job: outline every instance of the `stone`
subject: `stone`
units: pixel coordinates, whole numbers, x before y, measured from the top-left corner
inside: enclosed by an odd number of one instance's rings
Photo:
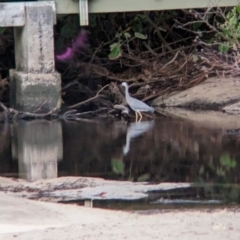
[[[240,87],[238,79],[234,78],[218,79],[220,78],[210,78],[202,83],[198,85],[183,91],[175,92],[160,97],[154,100],[152,104],[154,106],[165,107],[163,106],[170,107],[181,107],[198,109],[215,110],[221,110],[225,107],[229,105],[235,104],[240,101],[239,87]]]
[[[240,100],[239,102],[225,106],[223,109],[224,111],[229,113],[236,114],[240,115]]]
[[[20,111],[30,112],[34,112],[39,109],[38,113],[46,113],[54,109],[59,110],[61,106],[61,78],[60,74],[56,72],[50,73],[37,73],[39,74],[21,72],[14,70],[10,70],[10,87],[11,91],[10,96],[10,103],[11,107]]]
[[[191,109],[172,107],[168,107],[166,108],[158,108],[154,109],[160,114],[169,118],[171,118],[186,121],[196,126],[200,127],[200,126],[207,129],[218,130],[226,131],[230,129],[239,129],[240,125],[239,116],[237,115],[230,114],[225,112],[209,110],[198,110],[192,111]]]

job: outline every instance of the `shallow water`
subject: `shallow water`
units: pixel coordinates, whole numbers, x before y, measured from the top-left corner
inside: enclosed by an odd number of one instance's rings
[[[113,123],[70,122],[47,121],[43,120],[31,121],[21,121],[14,123],[0,125],[0,175],[6,177],[23,178],[31,181],[62,176],[88,176],[119,180],[127,180],[139,182],[146,181],[157,183],[166,182],[188,182],[193,184],[189,189],[170,191],[165,193],[151,192],[147,202],[155,206],[164,205],[187,206],[234,204],[240,204],[240,130],[218,126],[214,127],[208,127],[188,121],[163,118],[156,121],[145,121],[138,123],[133,122],[128,124],[121,121]],[[143,209],[147,201],[140,201]],[[113,207],[114,201],[106,204]],[[98,204],[102,204],[101,200]]]

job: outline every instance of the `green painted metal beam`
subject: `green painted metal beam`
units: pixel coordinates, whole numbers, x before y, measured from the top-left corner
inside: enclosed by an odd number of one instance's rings
[[[147,11],[170,10],[178,9],[197,8],[204,8],[216,6],[222,7],[223,6],[236,6],[240,4],[240,0],[89,0],[89,13],[98,13],[121,12]],[[79,13],[79,5],[78,0],[55,0],[58,14],[74,14]]]

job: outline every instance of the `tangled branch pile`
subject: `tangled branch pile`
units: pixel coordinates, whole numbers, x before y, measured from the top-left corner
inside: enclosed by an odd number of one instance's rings
[[[133,96],[146,101],[176,90],[182,90],[198,84],[211,76],[217,76],[226,77],[231,76],[236,77],[240,75],[239,63],[240,59],[239,54],[240,26],[239,22],[240,14],[240,7],[233,8],[210,8],[206,9],[134,13],[90,14],[90,26],[86,29],[89,33],[89,44],[79,51],[71,62],[57,62],[57,70],[62,74],[63,84],[63,101],[68,105],[70,109],[81,106],[81,111],[95,111],[101,107],[113,107],[112,103],[118,103],[115,89],[118,83],[125,81],[130,83]],[[78,16],[61,16],[58,20],[55,37],[56,41],[56,51],[60,53],[79,31]],[[13,61],[8,61],[9,63],[6,69],[15,68],[11,65]],[[105,88],[111,81],[110,89]],[[112,97],[109,102],[109,91]],[[2,63],[0,63],[0,70],[2,70]]]
[[[84,57],[73,66],[79,69],[76,74],[79,80],[84,79],[97,79],[99,84],[99,79],[106,81],[111,80],[117,82],[121,82],[125,81],[133,84],[136,90],[134,95],[145,100],[149,100],[171,91],[179,90],[188,88],[198,84],[210,76],[233,76],[235,77],[240,75],[239,62],[239,52],[240,26],[238,22],[240,11],[239,6],[232,9],[226,8],[212,8],[197,10],[167,11],[159,12],[149,12],[141,14],[125,14],[91,15],[95,22],[90,29],[90,45],[95,47],[95,51],[86,53]]]

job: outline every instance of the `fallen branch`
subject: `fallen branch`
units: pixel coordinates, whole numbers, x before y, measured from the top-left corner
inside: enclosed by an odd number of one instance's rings
[[[12,108],[8,108],[1,102],[0,101],[0,106],[3,108],[4,112],[8,118],[11,115],[13,115],[13,118],[16,118],[19,114],[20,116],[20,118],[32,117],[37,118],[44,118],[52,115],[57,109],[57,107],[56,107],[48,112],[46,113],[39,113],[25,112],[16,110]],[[42,103],[41,108],[43,105]],[[7,119],[6,117],[5,120]]]
[[[106,85],[98,91],[96,95],[95,96],[88,99],[79,103],[73,105],[68,107],[70,109],[78,107],[89,102],[98,98],[99,97],[101,96],[99,95],[105,88],[109,86],[109,84]]]

